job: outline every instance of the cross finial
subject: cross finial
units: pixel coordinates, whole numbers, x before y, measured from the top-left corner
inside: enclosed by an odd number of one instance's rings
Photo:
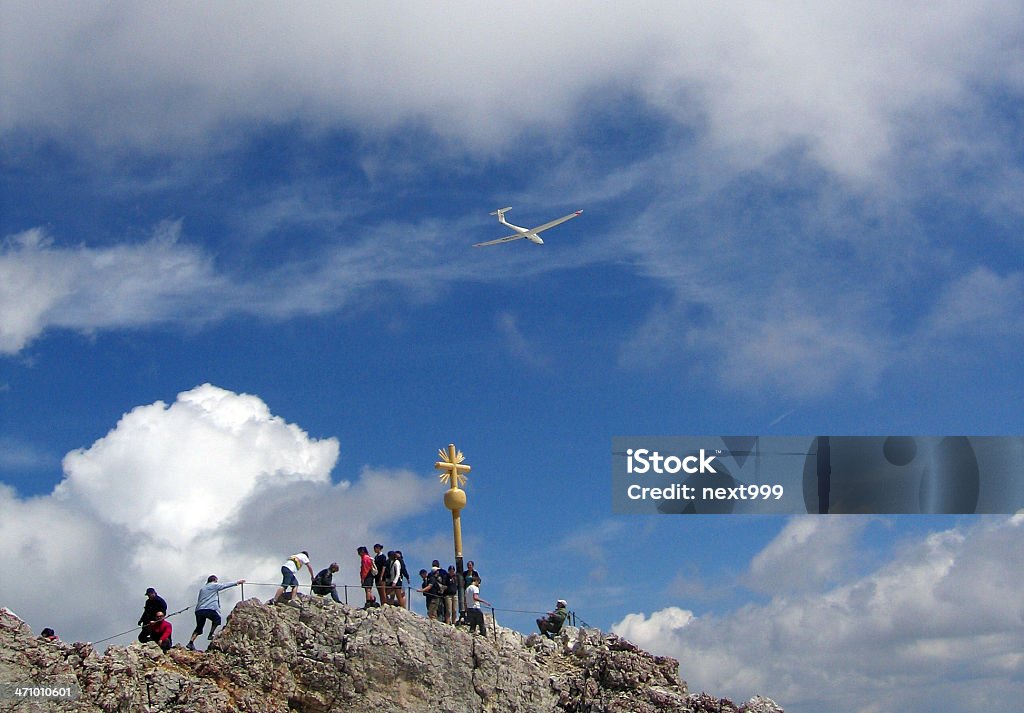
[[[440,460],[435,463],[435,469],[445,471],[438,476],[440,480],[448,483],[450,489],[455,489],[466,483],[467,477],[462,473],[468,473],[472,468],[463,462],[465,458],[461,451],[457,451],[454,444],[448,444],[447,452],[443,449],[439,449],[438,454]]]

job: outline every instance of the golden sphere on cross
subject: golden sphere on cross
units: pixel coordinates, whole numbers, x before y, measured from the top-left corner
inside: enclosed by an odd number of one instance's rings
[[[465,491],[458,488],[446,490],[444,497],[444,504],[446,508],[452,511],[459,511],[465,507],[467,500]]]

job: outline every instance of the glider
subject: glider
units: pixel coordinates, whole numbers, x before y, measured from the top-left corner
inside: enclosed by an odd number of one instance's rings
[[[580,210],[531,229],[524,228],[510,223],[505,220],[504,215],[512,207],[505,207],[489,214],[497,216],[498,222],[518,232],[512,235],[494,240],[474,244],[473,247],[480,247],[513,241],[524,238],[539,245],[544,244],[538,234],[578,216],[584,211]]]

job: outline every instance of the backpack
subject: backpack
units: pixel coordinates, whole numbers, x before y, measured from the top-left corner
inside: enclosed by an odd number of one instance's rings
[[[428,577],[428,582],[431,586],[430,594],[434,596],[445,596],[447,589],[447,585],[443,580],[442,574],[442,570],[439,569],[432,572]]]
[[[312,592],[319,595],[324,595],[330,593],[331,587],[326,581],[330,575],[329,570],[325,569],[316,575],[312,581]]]

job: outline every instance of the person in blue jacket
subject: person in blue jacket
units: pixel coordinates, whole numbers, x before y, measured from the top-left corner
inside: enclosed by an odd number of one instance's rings
[[[188,650],[195,650],[194,641],[202,632],[205,626],[205,622],[209,620],[211,624],[208,640],[212,640],[215,630],[221,623],[220,605],[219,594],[222,590],[242,584],[246,580],[238,580],[230,583],[220,584],[216,575],[210,575],[205,585],[200,589],[195,610],[196,627],[187,646]]]

